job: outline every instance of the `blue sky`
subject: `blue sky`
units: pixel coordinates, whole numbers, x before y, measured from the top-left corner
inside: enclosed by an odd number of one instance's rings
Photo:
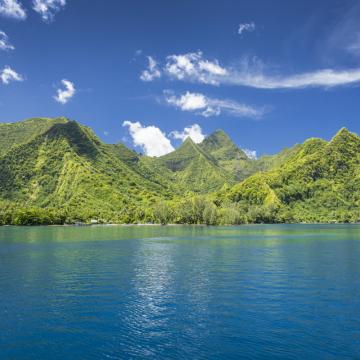
[[[109,0],[99,1],[77,0],[0,0],[0,122],[11,122],[37,116],[50,117],[65,116],[89,126],[106,142],[126,141],[128,146],[139,145],[137,149],[153,155],[169,151],[176,146],[190,133],[196,141],[219,128],[224,129],[240,147],[258,151],[257,155],[276,152],[312,136],[328,139],[343,125],[356,132],[360,132],[360,6],[358,1],[304,1],[163,1]]]

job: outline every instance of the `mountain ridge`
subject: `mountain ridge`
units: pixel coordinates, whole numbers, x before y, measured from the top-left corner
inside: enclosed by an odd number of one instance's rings
[[[340,129],[329,142],[313,137],[271,156],[263,156],[258,159],[249,159],[224,131],[217,130],[208,136],[198,145],[188,137],[174,152],[156,158],[141,155],[121,144],[104,144],[91,129],[77,122],[61,117],[57,118],[35,118],[16,123],[0,123],[0,224],[39,224],[87,222],[145,223],[237,224],[259,222],[331,222],[338,221],[355,222],[360,220],[360,137],[345,128]]]

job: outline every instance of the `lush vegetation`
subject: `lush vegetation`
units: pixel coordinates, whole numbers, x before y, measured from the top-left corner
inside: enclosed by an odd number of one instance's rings
[[[12,224],[18,225],[90,223],[158,223],[205,224],[209,225],[224,224],[302,222],[360,222],[360,137],[342,128],[330,142],[318,139],[309,139],[303,144],[298,144],[273,156],[264,156],[256,160],[250,159],[231,140],[223,131],[219,130],[209,136],[199,145],[188,139],[176,151],[159,158],[152,158],[138,154],[121,144],[104,144],[89,128],[63,118],[53,119],[32,119],[17,123],[0,124],[0,225]]]

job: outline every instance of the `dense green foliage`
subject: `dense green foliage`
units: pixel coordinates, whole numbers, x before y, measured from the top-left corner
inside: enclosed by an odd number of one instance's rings
[[[65,118],[50,119],[48,118],[34,118],[25,121],[19,122],[15,124],[11,123],[0,123],[0,156],[4,155],[9,149],[17,145],[29,142],[37,136],[45,132],[52,127],[55,123],[63,123],[67,121]]]
[[[157,159],[140,155],[121,144],[105,144],[88,128],[64,118],[52,119],[32,119],[17,123],[0,124],[0,225],[10,224],[21,225],[79,223],[144,223],[227,224],[289,222],[360,222],[360,137],[342,128],[330,142],[313,138],[273,156],[264,156],[256,160],[250,159],[231,140],[223,131],[219,130],[209,136],[199,145],[188,139],[175,151]]]

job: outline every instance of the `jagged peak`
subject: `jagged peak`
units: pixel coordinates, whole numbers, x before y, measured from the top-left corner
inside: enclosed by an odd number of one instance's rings
[[[202,143],[224,143],[222,142],[230,143],[236,146],[233,142],[229,136],[224,130],[218,129],[217,129],[205,138]]]
[[[349,131],[346,127],[342,127],[335,135],[332,140],[339,138],[349,138],[347,137],[355,138],[353,137],[359,138],[357,137],[359,136],[354,133]]]
[[[198,145],[189,137],[187,137],[178,148],[177,148],[173,151],[167,154],[162,156],[164,158],[170,158],[174,156],[189,154],[193,155],[196,153],[201,151]]]
[[[347,144],[353,141],[358,142],[360,143],[360,138],[356,133],[350,132],[347,128],[343,127],[335,134],[335,135],[331,140],[329,143],[330,146],[343,144]]]
[[[189,135],[183,142],[180,147],[185,145],[192,144],[190,145],[195,145],[195,143]]]
[[[91,157],[95,157],[99,150],[97,147],[103,143],[100,140],[93,131],[89,128],[80,124],[76,121],[69,120],[69,121],[62,123],[54,123],[50,128],[44,135],[49,138],[62,138],[66,139],[71,146],[81,155],[85,155]]]
[[[223,130],[221,129],[217,129],[214,131],[209,135],[208,136],[208,137],[215,136],[224,136],[229,138],[228,134]]]
[[[328,144],[326,150],[328,154],[338,154],[343,158],[348,157],[352,157],[357,156],[360,150],[360,137],[355,133],[351,132],[345,128],[341,128],[331,140]]]
[[[248,159],[247,155],[236,145],[225,131],[218,129],[208,136],[204,140],[200,145],[201,148],[213,156],[218,160],[225,159]]]

